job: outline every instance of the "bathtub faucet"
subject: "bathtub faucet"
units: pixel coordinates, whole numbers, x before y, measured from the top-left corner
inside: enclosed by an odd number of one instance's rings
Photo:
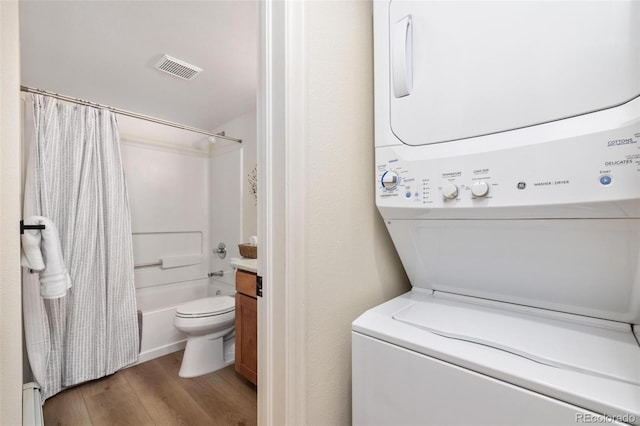
[[[222,270],[218,270],[220,271],[210,272],[208,275],[208,277],[220,277],[224,276],[224,271]]]

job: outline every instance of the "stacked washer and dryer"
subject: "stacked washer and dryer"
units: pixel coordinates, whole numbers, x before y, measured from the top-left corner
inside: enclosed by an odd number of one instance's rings
[[[412,285],[412,291],[365,312],[352,324],[353,424],[514,425],[519,424],[640,424],[640,1],[422,1],[374,1],[376,201]]]

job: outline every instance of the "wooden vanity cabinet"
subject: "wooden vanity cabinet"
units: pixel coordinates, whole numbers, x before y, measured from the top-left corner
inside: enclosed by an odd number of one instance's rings
[[[257,309],[256,286],[256,274],[237,269],[236,274],[235,318],[236,345],[235,346],[235,370],[241,375],[254,384],[257,384]]]

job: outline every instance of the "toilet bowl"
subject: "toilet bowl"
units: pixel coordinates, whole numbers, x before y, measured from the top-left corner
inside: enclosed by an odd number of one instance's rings
[[[199,299],[180,305],[176,309],[176,315],[174,319],[174,327],[188,336],[181,367],[178,375],[185,378],[194,377],[213,372],[234,362],[234,344],[235,298],[228,296],[217,296]]]

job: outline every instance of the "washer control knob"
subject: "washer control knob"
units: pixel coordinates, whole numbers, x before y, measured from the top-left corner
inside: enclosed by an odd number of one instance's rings
[[[392,171],[386,171],[383,175],[381,181],[382,186],[386,189],[390,190],[396,188],[399,184],[400,179],[397,173]]]
[[[451,183],[446,183],[442,188],[442,193],[444,198],[447,199],[455,199],[458,195],[458,188],[455,184]]]
[[[472,194],[476,197],[483,197],[487,195],[489,191],[489,185],[484,181],[475,181],[471,186],[471,190]]]

